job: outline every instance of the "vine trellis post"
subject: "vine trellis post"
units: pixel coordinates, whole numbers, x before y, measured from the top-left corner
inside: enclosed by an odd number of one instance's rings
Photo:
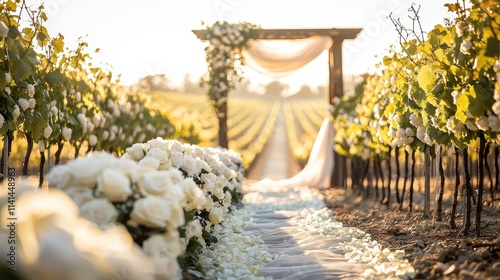
[[[2,169],[3,175],[3,180],[7,180],[5,181],[8,182],[8,160],[9,152],[8,154],[9,146],[9,141],[8,136],[6,133],[3,138],[4,142],[3,149],[3,154],[2,156],[4,161],[3,170]]]
[[[248,33],[253,40],[258,39],[269,39],[273,40],[280,39],[290,40],[297,39],[304,39],[316,36],[330,37],[333,43],[329,50],[329,59],[328,63],[329,71],[328,104],[333,105],[333,101],[334,97],[341,97],[344,95],[343,82],[342,59],[342,45],[344,40],[355,39],[362,29],[360,28],[331,28],[327,29],[259,29],[253,34]],[[218,87],[218,84],[214,84],[211,78],[203,84],[208,84],[209,88],[208,93],[215,105],[219,120],[219,145],[228,149],[227,128],[227,92],[219,96],[214,101],[212,98],[214,86]],[[335,152],[334,161],[334,166],[331,183],[332,186],[345,186],[347,177],[346,158]],[[211,46],[206,47],[209,74],[217,68],[211,62],[208,56],[211,55],[207,52],[213,44],[213,35],[220,26],[229,23],[223,22],[219,22],[205,29],[191,31],[202,41],[209,41]],[[248,47],[247,43],[235,45],[228,40],[226,46],[240,48]],[[245,26],[256,27],[257,26],[244,23]],[[241,55],[240,49],[237,49],[237,54]],[[223,111],[217,111],[219,105]],[[216,40],[215,43],[220,43],[221,40]],[[228,90],[233,87],[228,86]]]

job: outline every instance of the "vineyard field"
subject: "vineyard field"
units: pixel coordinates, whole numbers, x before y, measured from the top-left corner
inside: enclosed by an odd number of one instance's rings
[[[317,133],[325,116],[327,116],[327,103],[321,98],[284,98],[245,96],[229,96],[228,107],[228,128],[229,148],[242,154],[247,168],[251,168],[255,158],[263,149],[270,137],[279,115],[282,106],[292,155],[302,167],[306,163]],[[171,116],[171,120],[175,127],[176,133],[175,137],[183,141],[204,146],[217,146],[217,119],[213,111],[208,105],[208,99],[205,95],[169,92],[155,92],[148,95],[151,100],[150,105],[152,109],[165,111]]]

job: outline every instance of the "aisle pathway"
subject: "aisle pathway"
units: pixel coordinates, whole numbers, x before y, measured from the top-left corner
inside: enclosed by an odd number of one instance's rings
[[[404,277],[405,272],[412,272],[411,268],[400,252],[394,253],[384,249],[367,234],[355,228],[343,227],[342,223],[333,220],[331,212],[325,207],[322,195],[317,190],[306,187],[289,188],[288,190],[277,190],[276,185],[270,180],[265,183],[257,185],[246,185],[245,203],[247,211],[252,212],[252,223],[244,228],[247,233],[262,239],[269,252],[274,255],[274,259],[261,268],[261,275],[275,279],[353,279],[368,278],[377,279],[381,276],[392,276],[396,279]],[[282,108],[273,134],[264,153],[257,163],[259,164],[253,173],[254,179],[260,179],[269,178],[274,180],[285,179],[291,176],[290,171],[290,155],[284,120]],[[373,269],[376,264],[378,269]]]
[[[247,179],[253,181],[268,178],[275,180],[287,178],[293,176],[300,168],[291,155],[285,123],[285,118],[282,106],[281,106],[274,130],[266,146],[257,160],[253,168],[247,176]]]

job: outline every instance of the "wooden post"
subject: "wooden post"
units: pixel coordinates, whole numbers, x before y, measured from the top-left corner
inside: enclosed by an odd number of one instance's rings
[[[9,151],[8,153],[9,147],[9,138],[7,133],[6,133],[3,138],[4,142],[3,151],[3,159],[4,163],[2,173],[3,171],[3,180],[8,183],[8,161]]]
[[[329,50],[329,92],[328,96],[329,100],[329,104],[332,105],[334,97],[343,97],[343,82],[342,59],[342,47],[343,39],[339,38],[332,38],[333,42],[332,46]],[[346,159],[334,151],[334,167],[332,172],[331,181],[331,187],[336,186],[345,187],[346,177],[347,173],[346,166]]]
[[[227,121],[227,100],[221,104],[221,107],[217,117],[219,122],[218,141],[218,145],[223,148],[228,148],[228,141],[227,134],[228,130]]]

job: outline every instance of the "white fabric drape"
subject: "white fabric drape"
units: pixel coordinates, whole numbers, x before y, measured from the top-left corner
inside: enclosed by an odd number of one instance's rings
[[[304,39],[299,39],[291,41],[275,40],[255,40],[252,45],[243,51],[246,65],[258,72],[275,78],[282,77],[290,74],[302,67],[313,60],[321,54],[325,49],[329,49],[332,44],[332,40],[328,37],[317,36]]]
[[[276,181],[269,179],[262,180],[251,185],[251,189],[258,189],[263,187],[267,187],[271,185],[275,186],[276,191],[291,188],[297,186],[307,186],[320,189],[325,189],[330,187],[330,181],[333,168],[333,145],[334,131],[332,121],[330,117],[326,117],[323,122],[314,144],[308,161],[304,169],[294,176],[290,178]]]

